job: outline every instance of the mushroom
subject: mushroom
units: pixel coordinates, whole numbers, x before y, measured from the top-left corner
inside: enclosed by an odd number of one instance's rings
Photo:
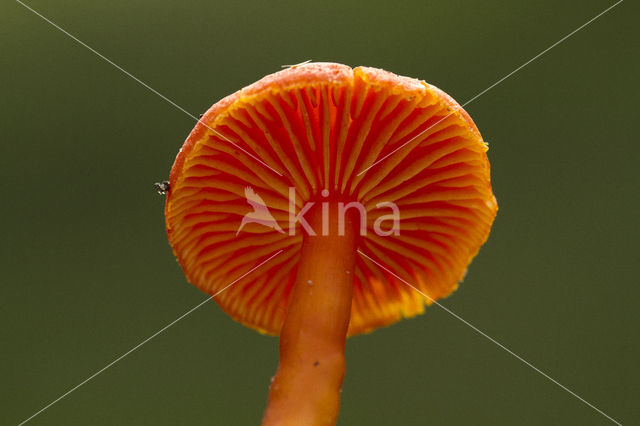
[[[331,425],[337,420],[340,390],[345,371],[345,337],[367,332],[424,312],[424,306],[450,294],[464,277],[468,265],[487,238],[498,207],[491,188],[487,146],[470,117],[451,97],[428,83],[374,68],[355,68],[333,63],[304,63],[272,74],[214,104],[202,117],[181,148],[170,173],[165,212],[168,238],[189,282],[212,296],[276,252],[280,254],[214,298],[220,307],[237,321],[260,332],[280,336],[280,363],[272,381],[263,425]]]

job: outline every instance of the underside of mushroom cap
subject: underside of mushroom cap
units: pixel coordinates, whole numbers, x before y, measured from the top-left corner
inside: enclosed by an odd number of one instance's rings
[[[367,256],[358,256],[354,277],[354,293],[348,335],[365,332],[423,312],[424,305],[449,294],[456,288],[470,262],[487,237],[498,207],[491,189],[487,147],[468,114],[445,93],[427,83],[373,68],[354,68],[332,63],[310,63],[277,72],[219,101],[206,112],[186,140],[172,167],[165,214],[170,243],[189,281],[212,296],[277,251],[283,252],[215,297],[215,301],[237,321],[265,333],[278,334],[283,323],[295,275],[303,236],[302,229],[289,229],[290,188],[294,188],[296,215],[308,201],[319,200],[324,189],[344,200],[361,203],[366,209],[367,234],[360,238],[358,249]],[[399,210],[399,228],[389,236],[374,232],[375,221],[390,212],[377,206],[392,201]],[[249,202],[264,205],[275,223],[243,222],[243,218],[255,210]],[[398,276],[415,286],[425,297],[401,281]],[[392,274],[371,261],[368,257],[385,266]]]

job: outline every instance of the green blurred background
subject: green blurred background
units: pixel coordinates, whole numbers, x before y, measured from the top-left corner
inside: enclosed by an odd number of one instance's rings
[[[194,121],[17,3],[5,0],[0,7],[1,242],[0,353],[0,424],[17,424],[203,300],[205,296],[186,282],[167,242],[163,220],[163,198],[153,191],[152,182],[165,179],[177,152]],[[491,147],[492,178],[500,209],[492,234],[458,291],[443,304],[623,424],[639,424],[640,357],[638,300],[640,160],[636,126],[639,118],[637,4],[627,0],[466,107]],[[28,4],[189,111],[198,115],[220,98],[286,65],[309,59],[379,67],[426,80],[463,103],[614,3],[605,0],[513,2],[503,1],[360,2],[62,1],[28,0]],[[433,307],[423,316],[347,341],[348,367],[342,397],[340,425],[606,425],[610,421],[439,308]],[[277,339],[260,335],[234,322],[210,302],[32,420],[33,425],[257,425],[261,419],[270,378],[277,366]]]

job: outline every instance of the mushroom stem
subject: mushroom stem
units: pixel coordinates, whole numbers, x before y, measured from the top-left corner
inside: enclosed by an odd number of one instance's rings
[[[307,222],[317,232],[316,236],[304,235],[298,269],[280,338],[280,364],[271,385],[267,407],[263,420],[263,426],[284,425],[306,426],[311,425],[333,425],[337,421],[341,387],[345,371],[345,343],[350,317],[352,299],[358,223],[348,210],[344,222],[344,232],[340,236],[337,202],[330,202],[327,235],[322,235],[322,209],[318,206],[308,212]]]

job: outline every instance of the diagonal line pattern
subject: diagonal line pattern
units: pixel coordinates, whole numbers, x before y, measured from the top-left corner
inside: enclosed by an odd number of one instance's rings
[[[94,373],[78,384],[39,410],[19,424],[21,426],[28,422],[55,404],[111,367],[150,341],[154,338],[168,329],[207,303],[237,282],[262,266],[284,251],[280,250],[239,277],[217,292],[184,313],[176,319],[166,325],[144,340],[99,370]]]
[[[249,156],[282,177],[282,174],[220,133],[203,122],[197,117],[138,78],[65,30],[20,0],[15,1],[87,49],[140,84],[147,89],[206,127],[223,139],[235,146]],[[28,422],[115,364],[123,359],[160,334],[205,304],[232,285],[272,259],[284,250],[280,250],[276,253],[249,271],[226,286],[217,293],[201,302],[105,366],[20,423],[19,426]],[[358,250],[361,255],[394,276],[442,309],[481,335],[525,364],[615,424],[621,425],[620,423],[589,402],[536,367],[452,311],[431,298],[378,262]],[[564,41],[624,1],[620,0],[607,8],[591,19],[533,57],[461,105],[465,107]],[[367,168],[358,173],[358,177],[390,156],[451,115],[453,111],[413,138],[375,162]]]
[[[380,263],[358,249],[358,253],[375,264],[380,268],[392,275],[399,280],[416,291],[431,302],[458,320],[514,357],[564,390],[615,424],[622,426],[621,423],[611,417],[591,403],[586,400],[532,364],[469,322],[427,295],[416,287],[402,278]]]
[[[232,141],[224,135],[209,126],[197,117],[164,95],[122,67],[115,63],[105,56],[70,33],[20,0],[15,1],[24,7],[84,47],[137,82],[141,85],[193,119],[205,126],[219,137],[228,142],[261,164],[280,176],[284,176],[280,172],[271,167],[263,161],[240,146],[236,143]]]
[[[583,24],[548,47],[503,77],[462,104],[461,107],[465,107],[507,79],[537,59],[581,30],[624,1],[625,0],[619,0]],[[388,158],[407,145],[456,112],[454,110],[403,144],[376,161],[368,167],[360,171],[357,175],[358,177],[376,165]]]

